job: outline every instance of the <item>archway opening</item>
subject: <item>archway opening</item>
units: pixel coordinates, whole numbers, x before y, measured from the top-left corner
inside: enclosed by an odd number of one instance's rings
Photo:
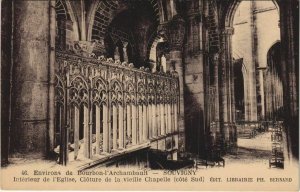
[[[274,165],[283,167],[283,155],[286,151],[286,142],[283,138],[282,109],[283,104],[282,97],[282,80],[280,79],[281,73],[280,43],[273,42],[280,42],[279,10],[277,4],[273,1],[244,1],[238,2],[236,1],[228,20],[227,27],[231,26],[234,30],[231,43],[232,48],[231,53],[233,59],[232,61],[234,73],[235,119],[237,127],[237,144],[240,149],[255,150],[250,154],[245,151],[246,156],[241,158],[249,158],[248,155],[259,153],[263,151],[279,154],[278,158],[282,158],[279,164],[274,163],[267,153],[261,156],[264,160],[269,161],[270,166]]]
[[[284,99],[284,125],[286,129],[288,156],[291,154],[298,159],[299,149],[299,129],[295,129],[295,127],[299,127],[299,106],[298,102],[299,88],[298,84],[299,80],[298,62],[298,52],[299,24],[298,20],[299,8],[299,1],[290,1],[283,3],[277,0],[273,0],[271,1],[253,1],[253,3],[262,3],[266,2],[274,4],[273,8],[266,7],[259,11],[254,11],[253,14],[270,13],[272,12],[270,10],[277,8],[277,14],[267,16],[268,20],[262,23],[263,28],[271,32],[265,40],[271,40],[273,36],[274,28],[271,27],[271,23],[273,26],[277,25],[280,31],[281,51],[281,62],[280,66],[284,68],[282,73],[284,76],[282,79],[285,98]],[[236,12],[242,14],[246,12],[237,11],[239,7],[244,1],[231,1],[228,7],[224,22],[226,27],[233,27]],[[264,47],[265,52],[261,55],[267,60],[266,53],[274,42],[275,42],[273,38],[273,42],[267,42],[271,44],[265,44]],[[257,107],[257,112],[266,115],[262,109],[265,104],[261,105],[252,105]],[[269,68],[264,66],[259,68],[261,74]],[[254,102],[257,99],[262,101],[266,101],[260,97],[253,97]],[[260,75],[260,79],[263,79],[263,75]],[[258,119],[264,116],[258,115]],[[248,115],[250,118],[253,112]],[[264,91],[260,92],[264,94]],[[280,23],[279,20],[279,15],[280,17]]]
[[[244,106],[245,115],[242,119],[249,121],[260,121],[265,120],[266,113],[265,104],[265,97],[264,84],[266,81],[265,72],[267,68],[267,54],[269,49],[274,42],[280,40],[279,13],[275,4],[271,1],[242,1],[238,6],[234,15],[233,22],[234,33],[232,37],[232,51],[238,54],[242,59],[246,69],[243,87],[247,89],[244,96],[245,105]],[[236,91],[240,91],[238,87]]]
[[[267,58],[267,69],[265,75],[265,99],[266,119],[270,121],[272,120],[277,121],[283,121],[283,95],[282,70],[281,61],[280,42],[276,42],[268,51]]]
[[[76,25],[74,18],[73,16],[73,20],[70,14],[70,11],[66,1],[58,0],[56,0],[55,4],[56,16],[56,33],[55,37],[56,37],[55,41],[55,45],[57,50],[72,50],[73,48],[73,42],[76,37],[75,33],[77,33],[75,25]]]
[[[235,102],[236,115],[236,119],[243,120],[241,121],[245,120],[245,96],[244,98],[245,92],[243,72],[243,59],[235,59],[233,60],[234,70],[233,76],[234,74],[234,90],[240,90],[234,92]]]
[[[111,18],[106,22],[108,22],[107,27],[101,27],[97,28],[94,26],[93,32],[92,36],[94,40],[99,40],[103,39],[105,47],[106,52],[106,56],[120,60],[121,62],[125,61],[133,64],[137,67],[150,67],[149,60],[148,47],[154,42],[151,42],[151,38],[156,31],[158,25],[157,21],[157,17],[155,11],[153,7],[149,1],[142,2],[138,1],[127,1],[125,5],[111,14],[106,16],[102,14],[102,18]]]

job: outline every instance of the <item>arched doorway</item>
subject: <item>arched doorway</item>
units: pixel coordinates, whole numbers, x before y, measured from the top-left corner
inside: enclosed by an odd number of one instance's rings
[[[248,70],[246,71],[247,77],[244,81],[244,87],[247,87],[245,98],[246,105],[244,110],[246,111],[245,116],[245,120],[254,121],[265,119],[264,86],[264,71],[267,65],[266,57],[268,49],[274,41],[278,41],[280,38],[280,31],[278,25],[279,17],[277,8],[273,2],[269,1],[262,1],[258,2],[252,1],[242,1],[238,6],[234,15],[233,23],[234,33],[232,36],[232,51],[238,53],[242,59],[245,66]],[[239,89],[235,90],[239,92]]]
[[[283,120],[283,91],[282,76],[281,57],[280,46],[280,42],[276,42],[275,44],[271,46],[268,52],[267,57],[267,68],[265,80],[265,98],[266,118],[269,120],[274,119],[275,121],[278,120]]]
[[[236,115],[235,115],[237,120],[241,120],[241,121],[245,120],[245,99],[244,95],[246,95],[245,90],[246,92],[245,86],[244,88],[244,83],[243,66],[244,66],[243,62],[243,58],[238,58],[240,59],[234,59],[233,62],[234,68],[233,72],[234,70],[233,76],[234,74],[234,90],[240,90],[234,92],[235,102]]]
[[[91,40],[99,41],[103,42],[105,51],[104,55],[111,58],[114,58],[122,62],[125,61],[130,63],[134,63],[135,67],[149,67],[149,54],[148,47],[152,45],[153,41],[151,37],[156,33],[158,22],[157,14],[150,1],[130,1],[126,2],[118,1],[109,3],[105,1],[102,1],[95,12],[94,23],[91,29]],[[109,8],[108,14],[104,11],[106,7],[112,7],[106,4],[114,4],[114,8]]]
[[[279,26],[281,45],[281,64],[283,73],[282,77],[284,98],[283,104],[285,113],[284,119],[285,125],[287,128],[288,152],[291,148],[295,157],[298,157],[298,135],[299,129],[293,127],[298,127],[298,98],[294,97],[298,94],[298,65],[296,64],[298,61],[298,45],[294,40],[298,38],[297,31],[298,22],[291,16],[297,16],[299,7],[298,1],[289,1],[282,3],[278,1],[268,1],[268,3],[273,3],[279,15]],[[265,110],[264,107],[267,106],[263,103],[265,99],[263,88],[266,87],[263,85],[264,79],[264,71],[266,70],[267,56],[266,56],[270,46],[270,45],[263,45],[265,52],[260,52],[263,58],[265,66],[261,66],[257,65],[259,56],[253,61],[255,66],[251,71],[253,79],[258,79],[258,81],[263,83],[251,83],[255,85],[255,87],[249,90],[257,89],[256,94],[250,94],[253,101],[251,109],[251,118],[255,120],[255,115],[258,120],[264,119]],[[239,6],[246,2],[242,1],[233,1],[227,4],[227,10],[224,14],[224,29],[234,29],[234,18],[238,11]],[[250,1],[250,8],[254,8],[261,3],[267,2],[266,1]],[[266,7],[265,9],[256,11],[254,9],[254,14],[265,12],[270,9]],[[255,35],[254,42],[250,43],[252,47],[258,46],[255,41],[259,35]],[[261,25],[265,28],[268,28],[270,23],[269,20]],[[251,28],[252,32],[258,30],[252,24]],[[231,58],[232,50],[229,50],[227,58]],[[226,46],[230,47],[232,41],[228,41]],[[252,17],[251,22],[258,18],[256,17]],[[254,69],[258,69],[256,73],[253,73]],[[286,19],[290,16],[290,20]],[[294,30],[288,30],[288,28],[292,29]],[[240,22],[241,25],[244,22]]]

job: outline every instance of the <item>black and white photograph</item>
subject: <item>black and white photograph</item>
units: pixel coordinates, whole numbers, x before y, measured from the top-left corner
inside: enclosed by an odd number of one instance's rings
[[[185,190],[258,190],[299,191],[299,0],[1,0],[1,189],[46,190]]]

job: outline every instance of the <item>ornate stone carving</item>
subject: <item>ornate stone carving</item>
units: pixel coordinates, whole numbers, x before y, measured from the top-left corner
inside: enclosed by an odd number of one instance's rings
[[[175,15],[171,21],[169,23],[167,29],[168,36],[168,40],[170,47],[171,50],[182,50],[184,38],[185,32],[185,22],[180,15]]]
[[[222,32],[223,35],[233,35],[234,33],[234,28],[232,27],[226,27]]]
[[[91,57],[95,58],[98,56],[96,55],[104,54],[105,52],[104,45],[100,44],[102,43],[98,41],[89,42],[91,41],[74,41],[73,46],[74,53],[81,56],[87,57]]]

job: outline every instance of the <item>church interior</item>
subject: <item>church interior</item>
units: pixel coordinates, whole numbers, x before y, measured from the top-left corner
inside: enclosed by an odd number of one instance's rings
[[[1,166],[9,166],[15,158],[32,159],[48,159],[59,164],[83,167],[107,165],[114,166],[124,166],[130,164],[157,169],[177,169],[194,166],[225,165],[226,155],[236,154],[243,144],[269,146],[267,156],[270,167],[284,167],[284,163],[299,157],[299,0],[266,0],[260,1],[226,0],[50,0],[33,1],[1,0]]]

